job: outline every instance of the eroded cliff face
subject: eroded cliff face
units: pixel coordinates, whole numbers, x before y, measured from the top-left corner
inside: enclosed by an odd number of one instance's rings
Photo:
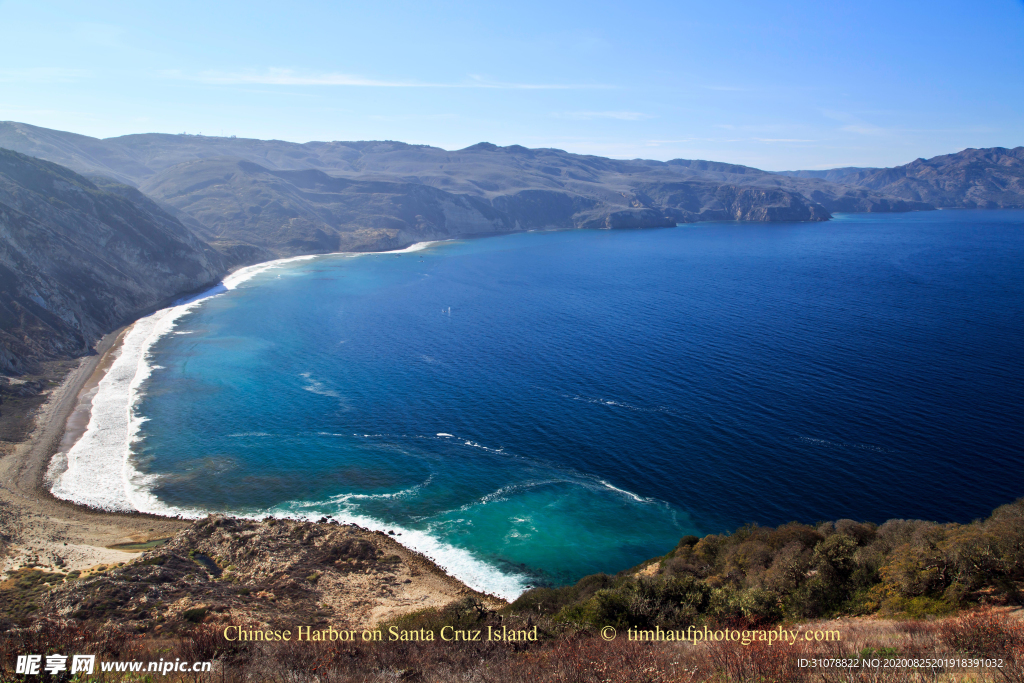
[[[111,182],[102,187],[63,167],[0,148],[0,373],[17,374],[34,371],[40,361],[86,354],[98,337],[166,302],[171,297],[215,283],[225,271],[225,259],[137,190]]]
[[[138,187],[214,247],[240,263],[274,257],[345,250],[384,250],[423,240],[544,229],[660,227],[705,220],[798,221],[828,220],[832,197],[846,191],[821,180],[796,180],[741,166],[711,162],[623,160],[573,154],[558,150],[481,143],[456,151],[390,141],[298,143],[153,134],[98,140],[11,122],[0,122],[0,144],[83,171],[121,179]],[[814,186],[818,199],[807,198],[805,189]]]
[[[552,165],[542,183],[524,173],[520,187],[495,173],[478,180],[470,192],[460,185],[456,191],[422,182],[398,182],[393,178],[338,177],[319,170],[272,170],[252,162],[229,158],[212,158],[183,163],[160,172],[142,183],[142,191],[198,221],[198,234],[221,250],[223,241],[248,243],[282,256],[338,251],[390,249],[425,240],[542,229],[604,228],[619,229],[661,227],[706,220],[772,221],[820,221],[831,217],[826,207],[787,188],[746,186],[696,178],[681,180],[669,177],[642,183],[614,169],[599,181],[571,177]],[[477,149],[468,156],[508,156],[500,150]],[[507,172],[508,159],[489,162]]]

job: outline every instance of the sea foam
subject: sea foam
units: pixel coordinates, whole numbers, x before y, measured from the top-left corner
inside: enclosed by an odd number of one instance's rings
[[[314,258],[310,256],[301,256],[243,268],[227,276],[218,284],[197,295],[180,300],[170,307],[159,310],[136,321],[125,334],[111,366],[99,383],[91,405],[89,422],[82,436],[67,453],[66,458],[53,459],[47,477],[52,483],[51,491],[55,497],[104,510],[123,512],[138,511],[199,518],[204,512],[197,510],[172,509],[162,504],[150,493],[151,479],[134,468],[131,457],[131,447],[145,418],[136,414],[135,408],[141,396],[142,386],[155,368],[149,362],[149,350],[161,337],[171,332],[179,318],[206,300],[229,291],[256,275],[289,262]]]
[[[343,523],[355,524],[366,529],[384,532],[393,531],[400,536],[400,544],[425,556],[450,575],[455,577],[471,588],[510,601],[515,599],[525,591],[530,580],[528,576],[505,573],[492,564],[477,557],[468,550],[454,546],[439,539],[429,532],[385,523],[368,516],[357,514],[342,509],[331,514],[331,518]],[[290,503],[267,512],[277,518],[316,520],[325,516],[324,509],[338,505],[343,509],[347,499],[363,497],[359,494],[347,494],[328,501]]]
[[[300,256],[247,267],[234,272],[210,289],[138,320],[126,332],[113,363],[98,385],[92,402],[89,422],[84,433],[64,457],[54,458],[46,476],[55,497],[102,510],[121,512],[139,512],[194,519],[206,516],[206,510],[168,505],[151,493],[157,478],[135,469],[132,457],[132,445],[138,440],[138,432],[146,417],[136,414],[136,407],[142,396],[144,384],[156,367],[149,362],[149,351],[160,338],[172,332],[177,321],[185,314],[212,297],[228,292],[255,276],[290,262],[311,259],[317,256]],[[448,544],[423,531],[397,527],[366,516],[337,513],[334,518],[373,530],[393,530],[402,535],[402,545],[421,553],[471,588],[507,599],[513,599],[525,591],[527,577],[507,574],[463,549]],[[324,515],[309,509],[319,504],[293,503],[287,507],[256,514],[241,514],[242,517],[261,518],[268,514],[284,518],[316,519]],[[422,250],[434,242],[420,242],[404,249],[381,253],[407,253]],[[361,254],[336,254],[355,257]]]

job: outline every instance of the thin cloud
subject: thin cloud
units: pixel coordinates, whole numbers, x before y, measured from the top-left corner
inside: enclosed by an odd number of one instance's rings
[[[805,143],[816,142],[816,140],[808,139],[800,139],[778,138],[753,138],[755,141],[767,143]]]
[[[896,131],[872,124],[857,116],[851,113],[831,110],[821,110],[822,115],[828,118],[847,125],[842,125],[839,130],[866,136],[870,136],[874,137],[888,135],[896,132]]]
[[[389,122],[406,121],[430,121],[455,120],[459,118],[457,114],[451,113],[439,113],[437,114],[409,114],[387,115],[371,115],[367,116],[368,120]]]
[[[29,116],[35,117],[58,118],[72,118],[77,121],[85,120],[94,121],[102,120],[102,117],[90,112],[58,110],[56,109],[40,109],[0,102],[0,121],[6,117],[12,117],[19,118]]]
[[[92,73],[86,70],[51,67],[31,67],[29,68],[7,69],[0,69],[0,82],[68,82],[91,77]]]
[[[579,111],[575,112],[557,112],[553,114],[554,117],[559,118],[578,120],[607,119],[623,120],[630,121],[646,120],[656,118],[652,115],[639,112],[625,111]]]
[[[861,135],[876,136],[889,134],[891,131],[882,127],[865,124],[856,124],[852,125],[843,126],[841,130],[854,133]]]
[[[685,138],[687,139],[664,140],[646,140],[643,144],[648,147],[656,147],[666,145],[683,144],[695,142],[709,142],[713,140],[706,138]]]
[[[539,84],[513,83],[490,80],[480,75],[469,74],[470,82],[458,84],[438,84],[433,87],[473,88],[512,89],[537,90],[567,90],[590,89],[610,89],[615,86],[604,84]]]
[[[217,85],[257,85],[366,87],[387,88],[465,88],[527,90],[559,90],[605,88],[610,86],[598,84],[539,84],[492,81],[479,76],[470,75],[467,81],[454,83],[375,79],[357,75],[338,73],[299,73],[290,69],[270,68],[264,71],[251,70],[239,72],[205,71],[197,75],[189,75],[177,70],[167,70],[160,72],[163,77]]]
[[[805,165],[802,170],[828,170],[840,168],[865,167],[863,163],[841,162],[831,162],[833,163],[821,164],[815,164]]]

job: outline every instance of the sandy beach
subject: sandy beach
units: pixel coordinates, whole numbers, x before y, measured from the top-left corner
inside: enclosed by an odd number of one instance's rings
[[[97,346],[98,354],[84,358],[49,395],[36,417],[36,426],[31,435],[0,460],[0,526],[5,542],[0,559],[0,569],[6,572],[29,567],[65,572],[128,563],[140,557],[140,553],[120,551],[110,546],[168,538],[188,529],[195,522],[141,513],[103,512],[57,499],[46,489],[44,477],[53,455],[66,450],[83,431],[88,420],[87,404],[104,372],[110,367],[128,327],[106,336]],[[472,595],[494,609],[504,602],[472,590],[415,551],[405,548],[386,535],[356,528],[351,532],[403,560],[396,568],[397,576],[349,572],[337,577],[333,570],[321,588],[320,603],[333,605],[338,612],[367,625],[424,607],[439,607]],[[283,605],[278,605],[264,616],[260,608],[235,606],[230,612],[256,621],[282,614]],[[172,608],[187,609],[207,597],[202,589],[195,589],[195,595],[178,599]],[[268,557],[271,574],[275,564],[286,565],[293,560],[294,549],[280,549],[280,557]],[[314,525],[333,531],[339,527],[331,525]],[[311,607],[305,604],[297,609],[301,612]]]
[[[28,439],[14,446],[13,450],[0,459],[0,521],[6,541],[0,568],[6,571],[30,565],[67,570],[82,570],[96,565],[125,562],[137,557],[137,553],[119,551],[109,547],[172,536],[188,525],[185,521],[137,513],[129,514],[102,512],[55,499],[44,485],[44,477],[53,455],[69,445],[65,439],[69,419],[79,406],[79,396],[94,387],[111,363],[119,343],[128,327],[105,336],[96,346],[97,354],[81,359],[78,366],[66,376],[60,386],[51,390],[46,402],[35,416],[35,427]],[[74,424],[88,419],[80,412],[72,422],[71,428],[84,429],[84,424]]]
[[[34,427],[26,440],[9,446],[0,461],[0,568],[5,573],[28,568],[65,572],[126,564],[140,557],[140,553],[121,550],[115,546],[172,538],[194,525],[193,521],[145,513],[103,511],[56,498],[49,490],[48,473],[52,462],[67,453],[84,434],[89,423],[91,403],[100,381],[121,354],[121,345],[133,326],[127,326],[104,337],[96,346],[96,353],[81,359],[48,394],[34,417]],[[380,548],[381,552],[402,558],[397,583],[395,576],[387,576],[389,588],[378,585],[377,575],[352,574],[326,581],[321,601],[335,603],[339,613],[348,613],[368,623],[425,607],[440,607],[471,594],[494,608],[505,602],[471,589],[418,552],[402,546],[386,535],[355,527],[350,532]],[[269,558],[271,567],[277,562],[287,563],[293,551],[285,549],[279,558]],[[201,596],[182,598],[180,607]]]

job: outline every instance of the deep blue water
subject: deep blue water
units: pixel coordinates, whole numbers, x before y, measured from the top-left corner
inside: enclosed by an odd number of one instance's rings
[[[506,571],[524,571],[541,580],[565,582],[596,571],[617,571],[672,548],[682,534],[727,531],[750,521],[763,524],[843,518],[878,521],[896,517],[966,522],[1024,494],[1024,268],[1024,211],[947,211],[898,215],[849,215],[815,224],[701,224],[660,230],[532,233],[444,243],[414,253],[327,257],[286,264],[200,306],[154,347],[155,372],[139,411],[147,417],[138,449],[140,470],[161,475],[154,491],[166,504],[245,512],[282,511],[369,517],[407,531],[424,531]]]

